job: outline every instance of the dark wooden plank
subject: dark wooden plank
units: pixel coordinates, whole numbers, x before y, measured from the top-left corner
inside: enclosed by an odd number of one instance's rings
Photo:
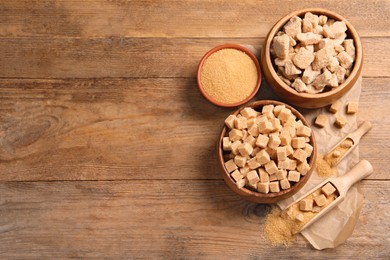
[[[215,151],[216,140],[224,119],[233,109],[219,108],[208,103],[201,95],[193,78],[158,79],[34,80],[0,80],[0,180],[107,180],[130,179],[220,179],[216,162]],[[390,148],[386,137],[389,133],[390,119],[387,115],[388,86],[389,78],[377,79],[368,78],[363,80],[363,91],[360,105],[359,120],[371,120],[375,127],[361,140],[361,158],[370,160],[374,164],[375,174],[370,178],[379,179],[389,179],[386,169],[390,168],[390,163],[387,159],[387,152]],[[278,99],[264,84],[255,99]]]
[[[174,38],[103,38],[95,39],[73,38],[68,39],[58,38],[34,38],[28,37],[26,38],[0,38],[0,77],[31,78],[89,78],[124,77],[195,77],[197,66],[201,58],[208,50],[217,45],[229,42],[254,45],[259,51],[264,39],[258,38],[230,38],[208,39]],[[363,76],[368,77],[390,77],[390,55],[388,51],[390,44],[390,38],[365,38],[363,41],[365,53]]]
[[[295,244],[287,249],[281,246],[274,247],[263,237],[262,228],[269,206],[245,202],[229,190],[222,180],[210,181],[162,181],[145,180],[124,182],[42,182],[18,183],[12,182],[0,183],[1,199],[0,210],[1,214],[0,231],[0,258],[62,258],[66,257],[151,258],[175,259],[190,258],[237,258],[244,259],[283,258],[291,256],[308,255],[313,258],[327,258],[332,257],[343,258],[356,257],[364,259],[375,258],[384,258],[390,254],[388,236],[390,227],[386,217],[390,202],[390,189],[387,181],[363,181],[362,190],[366,197],[359,221],[353,235],[342,245],[335,249],[320,251],[313,250],[303,238],[299,236]]]
[[[347,0],[333,1],[329,0],[295,1],[293,5],[290,3],[280,4],[280,1],[272,0],[267,2],[250,0],[240,1],[199,1],[195,0],[185,1],[136,1],[114,0],[109,1],[95,0],[61,0],[25,1],[3,0],[1,4],[0,15],[0,36],[51,36],[100,37],[121,36],[144,37],[264,37],[279,18],[295,10],[311,7],[320,7],[332,10],[341,14],[353,24],[362,36],[390,36],[389,23],[389,1],[385,0],[370,2],[362,0],[351,2]]]

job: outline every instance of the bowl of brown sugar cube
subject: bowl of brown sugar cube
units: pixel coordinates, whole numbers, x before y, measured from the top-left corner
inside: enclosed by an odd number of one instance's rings
[[[312,173],[316,157],[316,145],[313,133],[308,123],[302,115],[292,107],[281,102],[270,100],[262,100],[251,103],[237,110],[225,119],[225,124],[221,131],[217,148],[217,154],[220,170],[227,185],[235,192],[247,200],[258,203],[273,203],[291,196],[303,187]]]
[[[265,79],[273,89],[290,104],[306,108],[316,108],[323,107],[332,103],[340,98],[355,84],[361,73],[363,56],[361,42],[358,34],[351,24],[344,18],[338,14],[324,9],[311,8],[293,12],[280,19],[269,33],[265,41],[262,53],[261,63]]]

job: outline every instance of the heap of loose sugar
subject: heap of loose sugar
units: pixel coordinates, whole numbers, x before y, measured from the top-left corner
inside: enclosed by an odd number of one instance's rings
[[[249,97],[256,87],[258,79],[258,75],[257,68],[253,60],[245,52],[235,49],[225,48],[227,49],[222,49],[212,54],[205,60],[201,70],[200,80],[204,90],[211,98],[218,102],[230,104],[239,102]]]

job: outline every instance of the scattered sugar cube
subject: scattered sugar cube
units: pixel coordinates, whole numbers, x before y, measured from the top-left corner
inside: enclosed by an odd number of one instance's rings
[[[347,106],[347,114],[354,114],[358,112],[358,102],[349,102]]]
[[[300,178],[300,173],[296,171],[289,171],[288,176],[288,180],[291,181],[295,182],[299,182]]]
[[[244,167],[247,161],[247,158],[243,156],[237,155],[234,158],[234,160],[235,164],[239,167]]]
[[[238,168],[236,164],[235,164],[233,159],[230,160],[226,162],[225,161],[225,166],[226,170],[230,173],[237,169]]]
[[[310,170],[310,167],[308,163],[306,162],[301,162],[303,163],[299,163],[297,166],[297,169],[300,173],[302,175],[306,175],[309,170]]]
[[[294,137],[291,142],[292,147],[296,149],[299,148],[303,148],[305,147],[305,143],[306,143],[305,137]]]
[[[316,196],[314,199],[315,202],[317,206],[321,206],[320,207],[325,205],[327,201],[327,200],[324,194],[323,194]]]
[[[273,181],[269,183],[269,188],[271,192],[280,192],[280,190],[279,181]]]
[[[243,109],[240,112],[240,114],[248,119],[251,118],[255,118],[257,115],[257,111],[256,111],[252,108],[251,107],[247,107]]]
[[[340,146],[344,148],[348,148],[352,147],[354,143],[353,144],[353,140],[352,140],[348,138],[346,139],[342,142]]]
[[[222,142],[222,147],[224,151],[231,151],[231,147],[232,143],[229,138],[230,137],[223,137]]]
[[[336,149],[332,154],[332,156],[336,158],[340,157],[341,153],[340,151]]]
[[[336,119],[335,124],[338,128],[341,128],[345,126],[347,122],[347,120],[344,116],[340,115],[336,115]]]
[[[268,141],[269,141],[269,137],[265,135],[260,134],[257,139],[256,141],[256,145],[259,147],[263,148],[267,147]]]
[[[280,187],[284,190],[289,189],[291,186],[289,181],[287,180],[289,179],[283,179],[281,180],[280,181]]]
[[[297,125],[296,131],[296,135],[299,136],[310,137],[311,135],[311,129],[309,127],[302,125],[298,126]]]
[[[240,129],[248,128],[247,127],[247,118],[242,116],[240,117],[236,117],[235,122],[234,120],[234,124],[235,128]]]
[[[253,147],[248,143],[245,142],[243,143],[239,146],[238,147],[239,153],[243,156],[248,156],[252,153],[253,149]]]
[[[256,154],[256,158],[257,162],[261,164],[262,165],[263,165],[269,162],[270,161],[270,157],[268,153],[267,154],[266,150],[262,150]]]
[[[257,171],[253,170],[249,172],[248,172],[246,176],[247,179],[250,184],[251,182],[251,184],[259,182],[260,179],[257,173]]]
[[[241,179],[243,179],[244,175],[243,177],[240,172],[237,170],[236,170],[232,173],[231,174],[231,175],[236,182]]]
[[[258,186],[257,188],[258,192],[263,193],[269,193],[270,188],[269,187],[269,183],[267,182],[260,182],[259,184],[258,182]]]
[[[280,169],[279,168],[275,174],[278,180],[281,180],[286,179],[287,175],[287,174],[286,170]]]
[[[329,109],[330,112],[334,113],[334,114],[338,112],[342,104],[338,99],[337,101],[332,104]]]
[[[277,147],[277,157],[278,161],[281,160],[281,161],[286,160],[287,156],[287,154],[286,147],[284,146],[280,147]]]
[[[313,207],[313,200],[311,199],[304,199],[299,202],[299,207],[301,211],[312,211]]]
[[[258,170],[260,178],[260,182],[269,182],[269,174],[263,169],[261,168]]]
[[[229,129],[233,129],[234,128],[234,124],[236,117],[235,115],[229,115],[225,120],[225,124]]]
[[[271,175],[276,173],[278,169],[278,168],[273,160],[264,165],[266,171]]]
[[[297,221],[302,222],[304,221],[304,217],[302,213],[298,213],[300,214],[297,214],[295,218],[296,218]]]
[[[259,163],[258,163],[255,157],[252,158],[247,161],[247,163],[248,167],[253,170],[258,168],[262,165]]]
[[[336,189],[330,182],[328,183],[321,188],[321,190],[327,197],[334,193],[336,190]]]
[[[243,135],[242,131],[237,129],[232,129],[229,133],[229,137],[231,141],[235,141],[240,140],[242,139]]]
[[[292,156],[301,162],[305,162],[307,157],[307,153],[304,150],[300,149],[296,149],[293,154],[294,155]]]
[[[321,128],[325,127],[328,122],[328,118],[327,117],[325,114],[320,114],[316,117],[315,121],[315,125]]]

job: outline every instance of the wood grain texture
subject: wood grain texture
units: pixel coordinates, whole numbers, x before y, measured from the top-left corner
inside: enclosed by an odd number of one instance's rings
[[[348,19],[362,36],[390,36],[389,19],[390,2],[386,0],[375,1],[375,2],[359,0],[352,3],[348,0],[336,1],[326,0],[296,1],[292,2],[288,1],[281,2],[277,0],[265,1],[257,1],[253,0],[237,1],[232,0],[200,1],[196,0],[184,1],[158,1],[98,0],[78,1],[61,0],[25,1],[3,0],[0,9],[1,24],[0,31],[0,36],[18,36],[101,37],[121,36],[142,37],[205,37],[209,38],[220,37],[265,37],[272,26],[283,16],[293,11],[310,7],[325,8],[338,13]]]
[[[235,109],[223,109],[210,104],[201,95],[193,78],[176,78],[172,79],[98,79],[84,80],[80,79],[66,80],[0,80],[0,180],[107,180],[130,179],[220,179],[215,152],[215,145],[224,120]],[[382,110],[387,108],[389,78],[374,79],[368,78],[363,80],[363,90],[359,111],[359,120],[370,120],[373,124],[373,129],[361,140],[361,158],[370,159],[375,169],[374,179],[388,179],[387,170],[390,165],[384,154],[376,151],[389,151],[390,145],[386,138],[390,130],[390,119]],[[255,99],[277,99],[268,86],[263,85]]]
[[[293,255],[309,255],[313,259],[335,257],[341,259],[352,257],[361,259],[376,258],[384,258],[390,254],[390,246],[387,233],[382,231],[390,228],[385,213],[390,206],[390,192],[389,185],[382,181],[363,181],[362,190],[366,197],[360,217],[352,237],[344,244],[333,250],[317,251],[311,249],[303,238],[299,236],[294,246],[287,249],[282,246],[272,248],[262,234],[265,216],[270,210],[269,206],[245,202],[229,190],[223,181],[198,181],[172,180],[166,181],[145,180],[125,182],[21,182],[0,183],[2,193],[0,204],[1,215],[0,228],[0,245],[8,245],[0,251],[0,258],[42,258],[87,257],[169,259],[197,258],[208,259],[230,259],[234,258],[247,259],[272,259],[286,257]]]
[[[221,38],[215,39],[183,38],[129,38],[119,37],[93,39],[77,38],[69,38],[24,37],[20,38],[0,38],[0,78],[81,78],[134,77],[138,78],[151,77],[195,77],[197,65],[204,54],[214,46],[226,43],[235,43],[247,45],[252,45],[259,51],[264,40],[263,38]],[[362,74],[365,77],[390,77],[390,54],[388,50],[390,46],[390,38],[362,38],[364,54],[364,66]]]

